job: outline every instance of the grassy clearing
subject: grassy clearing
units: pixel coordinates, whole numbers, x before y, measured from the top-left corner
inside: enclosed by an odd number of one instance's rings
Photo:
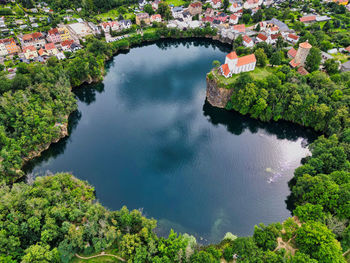
[[[116,263],[123,262],[111,256],[100,256],[102,257],[98,257],[89,259],[82,259],[75,257],[72,259],[71,263],[113,263],[111,262]],[[104,252],[107,254],[117,255],[116,250],[114,249],[109,249]],[[93,253],[95,254],[85,255],[81,255],[79,256],[90,257],[95,255],[99,255],[101,253]]]
[[[339,53],[335,53],[337,54],[332,54],[332,55],[335,59],[340,61],[342,63],[346,62],[347,60],[348,62],[349,56],[347,54]]]
[[[165,2],[169,5],[180,6],[185,4],[185,1],[181,0],[166,0]]]
[[[262,68],[258,67],[256,67],[254,71],[249,72],[255,81],[256,80],[260,80],[265,78],[269,75],[273,73],[273,71],[271,68],[267,67]],[[235,81],[239,76],[241,74],[235,74],[231,77],[230,78],[226,78],[223,76],[221,74],[219,69],[214,69],[214,77],[220,81],[218,82],[225,84],[225,85],[229,85],[235,82]]]

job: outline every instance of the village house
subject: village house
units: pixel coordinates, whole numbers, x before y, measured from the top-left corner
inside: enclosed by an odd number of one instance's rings
[[[249,36],[245,35],[243,37],[243,44],[245,47],[252,48],[254,46],[254,42],[253,41]]]
[[[69,30],[65,27],[60,27],[59,26],[58,31],[60,35],[61,41],[70,40],[71,38],[71,36]]]
[[[4,56],[3,57],[8,55],[8,52],[5,44],[2,39],[1,41],[0,39],[0,56]]]
[[[299,44],[299,47],[296,54],[294,59],[291,60],[289,64],[294,68],[300,66],[304,66],[305,64],[306,59],[312,47],[308,42],[304,42]]]
[[[259,33],[256,38],[256,42],[258,43],[263,42],[269,43],[270,41],[269,42],[269,37],[262,33]]]
[[[150,18],[150,21],[151,23],[156,22],[160,23],[162,21],[161,16],[160,14],[154,14],[156,15],[152,15]]]
[[[17,44],[13,38],[9,38],[11,39],[2,39],[1,41],[5,46],[7,50],[7,53],[11,55],[14,54],[16,54],[20,52],[20,48]]]
[[[243,8],[246,9],[253,9],[258,7],[262,4],[262,0],[248,0],[243,4]]]
[[[288,58],[293,59],[295,58],[297,51],[296,49],[292,48],[287,52],[287,54]]]
[[[230,16],[229,23],[234,25],[238,23],[238,16],[234,15],[236,14],[231,14]]]
[[[38,55],[44,58],[49,56],[48,52],[44,49],[42,48],[41,47],[38,51]]]
[[[75,42],[72,40],[66,40],[62,42],[61,41],[61,46],[63,51],[71,51],[71,45]]]
[[[60,52],[56,54],[56,58],[59,60],[63,60],[66,59],[66,55],[65,57],[64,53]]]
[[[295,35],[296,34],[289,33],[287,36],[286,40],[289,42],[290,42],[294,44],[298,42],[299,40],[299,36]]]
[[[173,7],[171,11],[172,11],[172,15],[174,19],[181,18],[183,18],[183,14],[182,14],[184,10],[183,7],[179,6],[181,7]]]
[[[36,33],[28,34],[24,35],[19,37],[22,47],[30,46],[34,46],[35,48],[39,48],[44,46],[46,43],[46,41],[44,35],[40,32],[34,32]]]
[[[142,21],[146,24],[149,25],[150,23],[150,18],[148,14],[149,13],[140,13],[136,14],[136,23],[137,25],[141,25]]]
[[[202,13],[202,3],[200,2],[194,2],[189,5],[188,10],[192,16],[199,15]]]
[[[245,24],[241,24],[237,25],[234,25],[233,28],[234,33],[241,34],[241,33],[245,33]]]
[[[233,13],[239,12],[239,11],[243,9],[242,5],[236,2],[235,2],[229,7],[229,11]]]
[[[121,30],[128,29],[132,26],[132,24],[131,20],[127,19],[128,20],[123,20],[119,21],[119,25]]]
[[[211,4],[212,8],[217,9],[221,8],[222,4],[222,0],[211,0]]]
[[[158,8],[160,1],[161,0],[156,0],[152,2],[152,7],[155,12]]]
[[[189,11],[185,10],[183,13],[183,18],[182,18],[184,22],[188,23],[192,21],[192,17]]]
[[[342,63],[340,68],[341,72],[346,72],[350,71],[350,61],[346,61],[348,62]]]
[[[37,57],[38,57],[37,49],[32,45],[31,46],[27,46],[23,47],[23,53],[26,59],[28,60],[33,59]]]
[[[227,78],[232,76],[232,74],[237,74],[243,72],[253,71],[255,69],[256,63],[256,58],[254,54],[247,55],[242,57],[238,57],[235,51],[233,51],[226,56],[225,60],[225,64],[223,64],[220,68],[223,75]]]
[[[316,22],[316,16],[314,15],[309,15],[307,16],[301,17],[299,20],[305,24]]]
[[[46,52],[50,55],[48,56],[52,56],[57,55],[58,51],[58,49],[56,47],[54,43],[47,43],[45,46],[45,48]]]
[[[138,5],[139,3],[139,8],[142,10],[147,3],[147,1],[145,0],[139,0]]]
[[[58,29],[56,28],[54,28],[48,31],[48,33],[47,38],[48,42],[59,43],[63,40],[61,40],[61,34],[60,36]]]
[[[269,36],[269,41],[268,39],[269,44],[276,44],[277,41],[279,37],[281,37],[283,36],[279,33],[275,34],[273,34]]]
[[[102,29],[105,33],[109,33],[111,30],[114,31],[118,31],[119,29],[119,25],[118,21],[111,21],[109,22],[105,22],[100,24],[100,25]]]
[[[279,31],[279,30],[278,26],[273,26],[271,27],[267,27],[265,30],[265,32],[269,35],[277,34]]]
[[[215,12],[212,8],[207,8],[204,14],[206,16],[210,17],[214,16]]]

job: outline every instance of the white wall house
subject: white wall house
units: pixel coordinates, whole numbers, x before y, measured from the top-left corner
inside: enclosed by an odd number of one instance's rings
[[[8,52],[5,44],[0,42],[0,56],[4,56],[8,55]]]

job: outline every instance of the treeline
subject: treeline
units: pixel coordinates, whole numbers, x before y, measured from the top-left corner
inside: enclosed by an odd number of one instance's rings
[[[316,71],[306,76],[302,76],[293,70],[288,66],[284,65],[275,69],[274,73],[261,80],[254,80],[250,73],[242,73],[230,87],[234,91],[231,99],[227,105],[227,109],[233,109],[244,115],[248,114],[254,118],[266,121],[282,119],[308,127],[311,127],[326,134],[340,134],[346,129],[350,127],[349,100],[350,102],[350,72],[339,73],[337,82],[332,81],[325,73]]]
[[[70,262],[76,253],[81,254],[90,254],[108,249],[109,253],[117,254],[128,262],[143,263],[149,262],[162,263],[168,262],[199,263],[219,263],[222,257],[229,261],[235,257],[237,262],[284,262],[295,263],[304,262],[311,263],[322,262],[343,263],[340,246],[333,234],[326,226],[319,222],[308,221],[301,226],[298,222],[291,218],[283,223],[256,226],[252,237],[237,237],[228,233],[220,244],[200,247],[193,236],[177,234],[171,231],[168,238],[158,238],[153,230],[156,226],[156,221],[152,219],[147,219],[138,211],[129,211],[124,207],[119,211],[109,211],[95,200],[93,188],[85,182],[79,180],[68,174],[58,174],[54,176],[38,177],[33,184],[17,183],[12,187],[1,185],[0,190],[1,199],[0,206],[0,215],[7,215],[0,217],[0,262],[42,263]],[[299,249],[293,256],[294,251],[278,247],[278,239],[288,243],[296,243]]]

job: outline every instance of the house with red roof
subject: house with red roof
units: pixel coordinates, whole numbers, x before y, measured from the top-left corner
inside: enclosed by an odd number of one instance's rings
[[[154,14],[156,15],[152,15],[150,18],[150,21],[151,23],[156,22],[160,23],[162,20],[161,15],[159,14]]]
[[[61,40],[61,35],[58,30],[57,28],[53,28],[48,31],[47,40],[50,42],[55,43],[59,43],[63,40]]]
[[[225,60],[225,64],[223,64],[220,68],[223,75],[227,78],[231,76],[233,75],[231,74],[238,74],[242,72],[254,71],[256,64],[256,58],[254,54],[247,55],[242,57],[238,57],[235,51],[233,51],[226,56]]]
[[[234,25],[233,27],[233,31],[236,33],[245,33],[245,24],[240,24],[238,25]]]
[[[293,59],[295,58],[297,51],[296,49],[292,48],[287,52],[287,54],[288,58]]]
[[[222,0],[211,0],[211,5],[214,9],[218,9],[221,8],[222,4]]]
[[[265,31],[268,35],[271,35],[279,33],[279,29],[278,26],[270,26],[272,27],[267,27]]]
[[[40,32],[34,32],[36,33],[26,34],[22,36],[19,36],[19,38],[21,42],[22,47],[31,46],[33,46],[37,48],[43,47],[46,43],[46,41],[44,35]]]
[[[236,2],[235,2],[229,7],[229,11],[233,13],[239,12],[241,9],[243,12],[243,8],[242,5]]]
[[[118,21],[111,21],[109,22],[105,22],[100,24],[100,25],[102,29],[105,33],[109,33],[111,29],[113,31],[118,31],[119,29],[119,25]]]
[[[292,43],[294,44],[298,42],[299,38],[300,37],[294,34],[290,33],[289,33],[286,38],[287,41]]]
[[[247,0],[243,5],[244,9],[253,9],[258,7],[262,4],[263,0]]]
[[[249,36],[245,35],[243,37],[243,44],[245,47],[249,47],[250,48],[254,46],[254,42],[253,41]]]
[[[23,53],[26,59],[28,60],[33,59],[37,57],[38,57],[37,49],[34,46],[30,45],[32,46],[27,46],[23,47]]]
[[[306,23],[304,24],[316,22],[316,16],[314,15],[307,15],[309,16],[305,16],[300,18],[300,22]]]
[[[200,2],[194,2],[189,5],[188,10],[192,16],[194,16],[198,14],[198,15],[202,13],[202,3]]]
[[[349,46],[344,49],[348,52],[350,52],[350,46]]]
[[[45,51],[51,56],[56,55],[58,54],[58,50],[55,45],[54,43],[47,43],[45,46]]]
[[[280,36],[281,37],[283,36],[279,33],[275,33],[277,34],[273,34],[269,36],[269,44],[275,44]]]
[[[203,16],[202,18],[202,22],[207,22],[212,23],[214,21],[214,17],[208,16]]]
[[[257,37],[256,36],[256,41],[257,43],[264,42],[268,43],[269,41],[269,37],[262,33],[259,33]]]
[[[229,23],[234,25],[238,23],[238,16],[234,14],[231,14],[230,16]]]

